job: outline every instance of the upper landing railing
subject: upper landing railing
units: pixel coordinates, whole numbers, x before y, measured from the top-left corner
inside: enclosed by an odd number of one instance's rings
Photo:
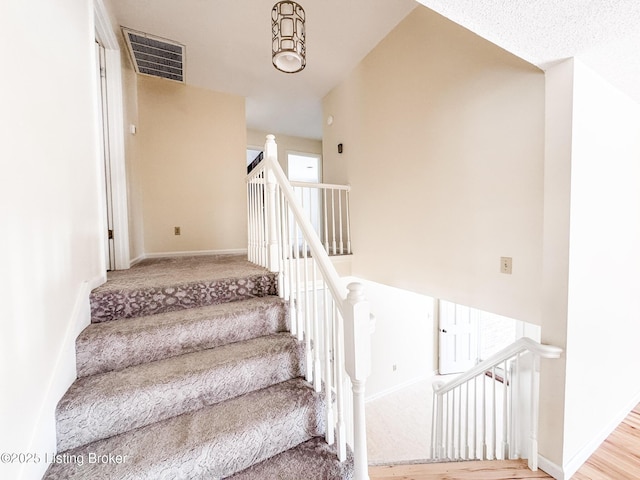
[[[326,439],[329,444],[336,443],[339,460],[345,460],[349,433],[353,432],[353,440],[349,440],[354,456],[356,480],[368,480],[364,395],[364,385],[370,371],[370,344],[371,320],[368,303],[364,297],[362,284],[352,283],[344,288],[326,250],[340,251],[341,229],[336,227],[338,245],[334,248],[332,235],[329,248],[322,243],[300,199],[287,179],[277,160],[277,146],[273,136],[269,135],[266,142],[264,160],[254,167],[247,177],[248,201],[248,252],[249,260],[278,273],[278,294],[290,303],[291,333],[306,344],[306,379],[312,383],[317,392],[324,392],[326,402]],[[322,187],[325,192],[332,190]]]
[[[317,234],[322,240],[325,249],[329,255],[343,255],[352,253],[351,244],[350,217],[350,186],[320,183],[290,182],[291,186],[303,209],[307,214]]]

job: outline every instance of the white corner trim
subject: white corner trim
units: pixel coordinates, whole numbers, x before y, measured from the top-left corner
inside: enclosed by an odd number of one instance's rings
[[[565,480],[565,475],[562,468],[556,464],[552,462],[542,455],[538,455],[538,468],[543,471],[557,480]]]
[[[633,396],[631,400],[601,431],[598,435],[593,438],[575,455],[565,464],[564,469],[566,478],[571,478],[601,445],[629,414],[636,406],[640,401],[640,391]]]
[[[420,382],[425,381],[437,375],[437,372],[434,371],[408,380],[397,385],[393,386],[389,388],[366,397],[365,400],[365,404],[379,399],[391,394]],[[366,386],[365,388],[365,394],[366,392]]]

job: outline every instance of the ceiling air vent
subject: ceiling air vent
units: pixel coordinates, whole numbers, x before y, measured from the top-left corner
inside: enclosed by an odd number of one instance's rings
[[[168,79],[184,83],[184,62],[185,46],[173,41],[165,39],[141,32],[122,27],[123,31],[136,72],[142,74]]]

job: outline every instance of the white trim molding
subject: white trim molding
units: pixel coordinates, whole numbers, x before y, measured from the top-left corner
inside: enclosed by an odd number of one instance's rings
[[[107,10],[103,0],[94,0],[94,10],[96,37],[105,49],[105,58],[107,75],[106,79],[108,95],[107,103],[108,117],[109,145],[112,202],[113,224],[115,248],[115,268],[119,270],[130,268],[129,231],[125,153],[123,95],[121,57],[120,46]]]
[[[136,263],[149,258],[177,257],[192,256],[221,255],[247,255],[247,248],[243,249],[231,249],[209,250],[184,251],[157,252],[144,254],[136,258]]]
[[[557,480],[565,480],[565,475],[562,468],[545,457],[541,455],[538,455],[538,465],[539,469],[543,471]]]
[[[63,343],[57,356],[53,370],[40,405],[33,436],[30,442],[29,452],[39,454],[42,459],[46,453],[50,455],[56,451],[56,438],[55,409],[60,399],[77,377],[76,364],[76,339],[81,331],[90,323],[90,307],[89,296],[92,289],[104,282],[105,278],[102,275],[88,281],[83,281],[78,288],[70,320],[65,333]],[[38,478],[44,474],[47,466],[45,463],[37,464],[31,464],[27,462],[22,467],[18,478]]]

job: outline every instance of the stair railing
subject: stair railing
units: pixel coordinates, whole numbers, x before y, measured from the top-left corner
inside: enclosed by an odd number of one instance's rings
[[[521,338],[448,383],[439,382],[434,384],[432,423],[431,455],[434,460],[486,460],[527,458],[530,470],[536,471],[538,467],[538,419],[540,358],[558,359],[563,350],[555,346],[541,344],[529,338]]]
[[[330,444],[336,443],[338,458],[343,462],[347,457],[346,449],[348,432],[352,429],[353,437],[351,444],[354,460],[354,479],[359,480],[368,479],[364,397],[365,382],[370,372],[370,347],[371,321],[369,305],[363,294],[363,285],[351,282],[345,289],[332,263],[277,160],[277,146],[273,135],[268,135],[265,147],[265,158],[247,175],[248,201],[248,259],[278,274],[278,294],[290,304],[291,333],[306,344],[306,378],[318,393],[324,391],[326,407],[326,441]],[[347,402],[351,396],[348,390],[349,380],[352,387],[352,411]]]
[[[290,182],[304,209],[309,215],[313,214],[312,209],[314,200],[318,201],[319,212],[318,227],[315,232],[323,239],[325,249],[329,255],[340,255],[351,254],[350,211],[350,186],[320,183]]]

